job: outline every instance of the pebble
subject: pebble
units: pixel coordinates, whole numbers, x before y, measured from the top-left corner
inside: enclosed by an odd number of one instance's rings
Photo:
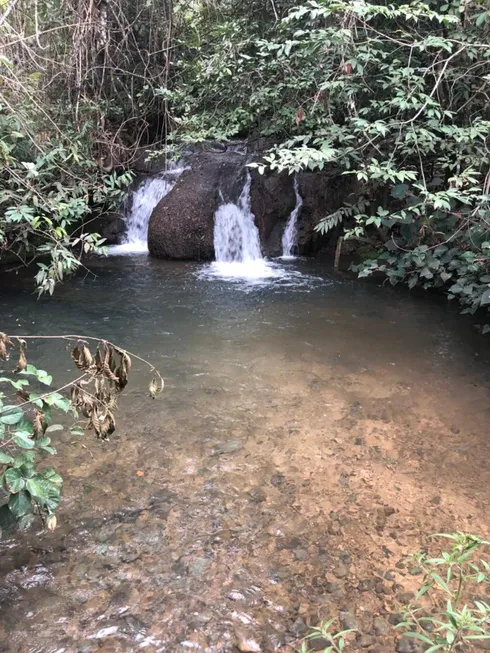
[[[311,639],[308,642],[308,646],[310,650],[315,651],[323,651],[332,644],[330,640],[326,638],[322,637]]]
[[[387,595],[391,594],[391,589],[387,584],[382,582],[378,582],[375,587],[375,589],[376,593],[381,594]]]
[[[422,653],[423,649],[415,640],[407,638],[403,638],[399,640],[396,646],[396,653]]]
[[[358,625],[357,620],[355,616],[352,612],[348,611],[341,611],[339,615],[340,624],[343,630],[358,630]]]
[[[304,560],[308,559],[308,554],[306,550],[299,548],[294,550],[294,554],[297,560],[303,561]]]
[[[375,641],[373,637],[369,635],[363,635],[359,640],[359,644],[361,648],[368,648],[373,645]]]
[[[200,557],[196,557],[191,564],[189,568],[191,574],[195,576],[199,576],[203,574],[210,565],[211,561],[209,559]]]
[[[252,500],[256,502],[257,503],[261,503],[266,501],[266,494],[262,488],[253,488],[248,493]]]
[[[403,593],[397,594],[396,598],[399,602],[403,604],[407,604],[411,602],[411,601],[415,599],[415,594],[412,592],[405,592]]]
[[[348,573],[348,569],[344,563],[340,562],[339,561],[335,567],[334,566],[333,573],[337,579],[338,578],[344,578]]]
[[[388,617],[388,621],[391,625],[395,626],[402,622],[403,622],[403,618],[401,614],[393,613],[395,614],[390,614]]]
[[[409,574],[414,576],[417,575],[421,575],[423,572],[424,571],[420,568],[416,567],[409,569]]]
[[[243,446],[242,443],[237,440],[231,440],[219,443],[213,448],[212,455],[215,456],[223,455],[224,454],[235,453],[242,449]]]
[[[238,650],[244,653],[261,653],[261,646],[253,636],[244,633],[236,632],[237,639],[236,643]]]
[[[290,632],[297,637],[301,637],[303,635],[307,632],[308,628],[304,620],[300,617],[298,617],[289,629]]]
[[[330,582],[326,584],[326,590],[328,593],[336,595],[343,592],[343,587],[340,583]]]
[[[383,636],[388,634],[389,630],[389,626],[385,620],[381,618],[378,617],[374,619],[374,621],[373,626],[375,635],[379,636]]]
[[[359,591],[363,592],[370,591],[374,588],[375,584],[375,583],[374,579],[365,579],[360,581],[358,587]]]

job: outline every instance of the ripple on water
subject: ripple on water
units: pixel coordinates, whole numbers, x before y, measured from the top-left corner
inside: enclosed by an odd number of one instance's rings
[[[298,270],[278,262],[265,259],[258,259],[244,262],[214,262],[199,269],[196,274],[199,279],[206,280],[224,280],[240,286],[243,291],[255,287],[275,286],[307,288],[316,285],[326,285],[332,283],[321,277],[302,273]]]

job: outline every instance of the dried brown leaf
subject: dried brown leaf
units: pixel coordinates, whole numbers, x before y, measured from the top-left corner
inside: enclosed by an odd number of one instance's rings
[[[128,382],[128,378],[131,367],[131,359],[127,353],[123,351],[120,351],[121,361],[119,366],[116,372],[118,379],[115,384],[118,391],[121,392],[126,386]]]
[[[155,398],[164,391],[164,381],[162,377],[157,373],[150,383],[149,388],[150,394],[152,398]]]
[[[37,409],[35,416],[32,422],[35,437],[42,437],[46,430],[48,425],[43,412]]]
[[[13,344],[8,335],[0,331],[0,358],[6,362],[9,358],[8,347],[13,347]]]
[[[111,369],[111,361],[113,357],[114,349],[105,342],[103,342],[98,347],[95,359],[95,363],[97,374],[103,375],[110,380],[116,382],[118,378]]]
[[[14,373],[19,373],[23,371],[27,368],[27,363],[26,354],[27,344],[25,340],[19,339],[19,358],[17,366]]]
[[[73,359],[78,369],[82,371],[89,371],[92,367],[94,361],[90,350],[87,345],[83,342],[79,341],[77,345],[73,349],[71,353]]]
[[[99,439],[106,439],[115,431],[115,418],[111,411],[104,408],[97,410],[96,408],[93,412],[90,419],[90,425]]]

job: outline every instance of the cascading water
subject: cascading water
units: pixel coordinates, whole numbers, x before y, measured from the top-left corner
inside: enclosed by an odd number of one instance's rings
[[[224,204],[218,208],[215,214],[214,242],[216,261],[220,263],[247,263],[262,260],[259,232],[255,224],[255,218],[251,209],[251,199],[250,195],[252,179],[250,173],[247,173],[246,183],[241,193],[237,204],[231,203]]]
[[[168,194],[175,184],[176,179],[184,168],[175,168],[168,171],[164,177],[153,177],[145,179],[132,194],[130,211],[126,218],[127,230],[124,238],[121,244],[109,247],[109,254],[127,254],[148,253],[147,241],[149,221],[153,210],[162,198]]]
[[[286,224],[285,230],[282,239],[283,254],[282,255],[283,258],[293,258],[293,251],[297,244],[298,230],[298,220],[303,204],[303,200],[300,194],[299,189],[298,178],[295,176],[294,183],[294,187],[296,199],[296,204]]]
[[[301,274],[290,270],[274,262],[267,261],[262,255],[259,233],[251,206],[251,189],[252,179],[250,173],[247,173],[245,184],[237,202],[224,203],[216,210],[214,218],[214,244],[216,260],[213,264],[202,269],[198,275],[202,278],[218,278],[230,280],[245,281],[249,284],[258,284],[267,283],[272,278],[285,283],[298,283],[298,279],[303,278]],[[295,217],[291,216],[294,227],[302,202],[296,184],[297,196],[297,208]]]

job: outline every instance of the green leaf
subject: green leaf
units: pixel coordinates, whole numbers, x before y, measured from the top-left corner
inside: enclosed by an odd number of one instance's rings
[[[401,183],[392,187],[391,194],[392,197],[396,199],[402,199],[406,197],[408,193],[409,186],[407,184]]]
[[[13,440],[18,447],[26,449],[32,449],[35,445],[35,441],[30,438],[29,436],[24,433],[18,433],[20,434],[14,435]]]
[[[0,382],[7,382],[11,384],[14,388],[18,390],[22,389],[23,386],[29,385],[29,381],[26,379],[20,379],[16,380],[5,377],[0,377]]]
[[[35,366],[31,364],[27,364],[27,366],[25,370],[20,373],[27,375],[32,375],[37,376],[38,371],[36,367]]]
[[[66,413],[72,408],[71,402],[68,399],[64,398],[63,399],[59,399],[54,402],[54,406],[59,409]]]
[[[36,455],[34,451],[25,451],[24,453],[16,457],[14,462],[14,466],[18,468],[22,466],[33,467],[35,462]]]
[[[14,462],[14,458],[1,451],[0,452],[0,464],[9,464]]]
[[[480,305],[484,306],[490,304],[490,289],[488,289],[481,295],[480,300]]]
[[[62,477],[58,474],[54,468],[46,468],[41,474],[43,478],[50,481],[54,485],[61,486],[63,482]]]
[[[8,503],[9,508],[13,514],[17,519],[31,512],[32,512],[32,504],[31,499],[29,495],[25,490],[21,490],[20,492],[11,496]]]
[[[5,471],[4,476],[5,481],[8,491],[12,493],[17,493],[25,487],[25,481],[19,469],[15,468],[10,468]]]
[[[52,485],[49,481],[44,479],[41,475],[36,475],[36,476],[28,480],[26,485],[27,489],[32,496],[37,499],[43,502],[49,498],[52,489]]]
[[[431,576],[438,585],[447,593],[451,595],[452,595],[451,589],[449,588],[447,584],[440,575],[436,573],[432,573]]]
[[[404,635],[406,637],[416,639],[428,644],[432,645],[433,641],[426,636],[419,633],[410,631],[411,632],[405,632]]]
[[[39,370],[38,373],[37,377],[40,383],[41,383],[48,386],[52,384],[53,377],[43,370]]]
[[[18,423],[22,419],[23,415],[22,409],[15,407],[4,407],[0,416],[0,422],[6,425],[14,425]]]
[[[78,426],[74,426],[76,427],[72,427],[71,431],[72,435],[80,436],[84,436],[85,434],[85,433],[84,429]]]

